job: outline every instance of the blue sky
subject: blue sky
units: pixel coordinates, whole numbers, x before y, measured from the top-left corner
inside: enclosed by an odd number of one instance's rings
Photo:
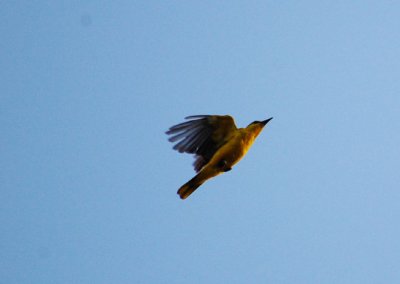
[[[400,281],[400,179],[399,175],[400,157],[400,3],[387,1],[211,1],[14,1],[0,3],[0,46],[1,194],[0,219],[0,279],[6,283],[395,283]],[[181,201],[176,194],[177,189],[194,175],[191,156],[173,152],[164,131],[187,116],[195,114],[231,114],[241,128],[253,121],[274,117],[258,138],[246,157],[231,171],[207,182],[187,200]]]

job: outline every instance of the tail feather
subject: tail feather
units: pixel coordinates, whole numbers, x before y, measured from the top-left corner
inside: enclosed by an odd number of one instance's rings
[[[180,197],[181,199],[185,199],[195,191],[203,182],[199,182],[197,178],[197,176],[196,176],[190,180],[186,183],[179,189],[177,193]]]

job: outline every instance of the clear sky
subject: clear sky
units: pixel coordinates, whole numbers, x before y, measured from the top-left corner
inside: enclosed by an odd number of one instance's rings
[[[340,1],[3,1],[0,5],[0,121],[0,196],[0,283],[19,283],[400,283],[400,1]],[[191,156],[173,151],[164,131],[187,116],[196,114],[231,114],[242,128],[253,121],[274,117],[258,138],[246,157],[229,172],[209,181],[184,202],[176,194],[177,189],[194,175]]]

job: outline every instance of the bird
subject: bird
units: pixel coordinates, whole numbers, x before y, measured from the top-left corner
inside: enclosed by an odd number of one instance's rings
[[[185,199],[191,195],[194,191],[206,181],[222,173],[230,171],[235,164],[245,155],[266,124],[273,119],[272,117],[262,121],[254,121],[244,128],[237,128],[233,118],[229,115],[194,115],[185,117],[186,121],[175,125],[169,128],[166,134],[171,135],[168,140],[173,143],[177,142],[172,148],[181,153],[185,153],[194,154],[195,160],[193,164],[196,175],[181,187],[177,192],[181,199]]]

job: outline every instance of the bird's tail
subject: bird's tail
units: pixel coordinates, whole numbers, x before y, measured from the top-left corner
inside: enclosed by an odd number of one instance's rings
[[[201,180],[199,177],[199,175],[197,175],[194,177],[182,186],[177,192],[181,199],[185,199],[190,195],[201,185],[202,185],[205,180]]]

